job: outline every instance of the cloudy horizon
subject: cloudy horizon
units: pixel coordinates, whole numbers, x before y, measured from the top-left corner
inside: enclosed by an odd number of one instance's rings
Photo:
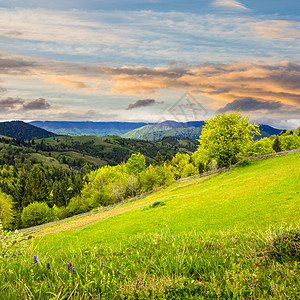
[[[0,63],[0,121],[14,120],[101,121],[136,121],[155,122],[171,119],[182,121],[207,119],[217,113],[225,113],[237,110],[250,117],[252,121],[267,124],[279,128],[297,128],[300,124],[300,8],[295,0],[279,1],[246,1],[223,0],[174,2],[154,0],[145,1],[125,0],[121,4],[115,1],[96,1],[66,0],[50,2],[31,0],[25,2],[17,0],[8,2],[0,0],[0,32],[1,40]],[[192,95],[192,102],[180,100],[187,91]],[[200,110],[205,107],[205,114]]]

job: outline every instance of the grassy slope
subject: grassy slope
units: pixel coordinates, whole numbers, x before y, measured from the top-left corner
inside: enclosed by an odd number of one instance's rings
[[[279,226],[283,223],[294,224],[299,223],[300,217],[300,171],[298,167],[300,162],[300,154],[293,154],[282,157],[272,158],[267,160],[252,162],[247,165],[237,167],[225,173],[184,183],[174,184],[140,201],[145,202],[156,199],[165,201],[166,205],[155,209],[143,210],[138,208],[101,221],[80,229],[46,235],[35,239],[41,252],[65,247],[71,245],[73,247],[103,243],[112,244],[141,232],[156,232],[167,231],[178,233],[195,229],[203,231],[217,231],[237,228],[242,231],[249,229],[263,229],[271,226]]]

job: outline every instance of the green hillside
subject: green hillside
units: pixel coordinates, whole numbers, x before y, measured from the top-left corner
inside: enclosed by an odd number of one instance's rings
[[[60,247],[62,242],[67,243],[73,242],[75,237],[79,244],[88,242],[94,244],[106,242],[110,244],[138,233],[163,231],[167,229],[173,232],[181,232],[196,229],[215,231],[237,228],[245,230],[250,228],[255,229],[267,228],[272,225],[279,226],[283,223],[294,224],[300,221],[300,171],[298,167],[300,163],[300,154],[292,154],[287,156],[246,163],[222,174],[183,183],[176,183],[140,201],[144,202],[153,201],[164,201],[166,205],[156,209],[142,211],[138,209],[105,220],[80,230],[64,232],[53,235],[45,236],[40,243],[48,245],[49,238],[52,245]]]
[[[1,266],[0,293],[4,299],[23,298],[25,294],[27,299],[294,299],[300,299],[300,232],[299,228],[300,214],[300,153],[258,161],[246,162],[224,173],[180,183],[175,183],[137,202],[71,223],[48,229],[47,234],[37,233],[22,252],[22,256],[18,256],[3,260]],[[100,221],[84,226],[86,220],[98,217]]]

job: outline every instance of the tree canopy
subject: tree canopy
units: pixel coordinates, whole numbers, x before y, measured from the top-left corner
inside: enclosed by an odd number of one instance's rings
[[[254,136],[260,134],[258,127],[258,125],[250,123],[248,117],[244,117],[238,111],[233,113],[225,114],[219,114],[207,121],[203,128],[202,133],[199,139],[200,144],[196,152],[195,156],[198,163],[203,162],[207,165],[213,160],[216,160],[219,166],[225,166],[230,165],[232,161],[238,154],[246,151],[246,150],[253,141]]]

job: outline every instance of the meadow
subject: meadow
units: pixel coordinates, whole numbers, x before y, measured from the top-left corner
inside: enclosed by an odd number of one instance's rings
[[[299,255],[300,233],[299,227],[300,213],[300,168],[300,153],[279,157],[258,161],[246,162],[224,173],[200,179],[173,184],[137,202],[128,204],[128,208],[139,203],[148,203],[141,207],[137,207],[84,227],[79,225],[72,230],[49,233],[13,245],[1,260],[0,299],[300,299],[300,279]]]

